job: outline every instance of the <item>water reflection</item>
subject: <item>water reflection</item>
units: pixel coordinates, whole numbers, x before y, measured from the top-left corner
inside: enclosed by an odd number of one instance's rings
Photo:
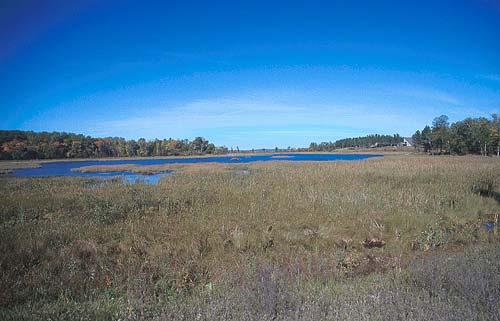
[[[151,175],[131,174],[133,175],[121,175],[121,178],[124,183],[133,184],[138,183],[150,185],[156,185],[162,177],[168,176],[172,174],[171,172],[165,172],[167,173],[162,173]]]

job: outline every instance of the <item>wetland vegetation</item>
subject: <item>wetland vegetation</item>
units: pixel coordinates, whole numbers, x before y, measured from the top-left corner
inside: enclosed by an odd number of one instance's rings
[[[7,176],[0,177],[0,266],[1,270],[0,319],[5,320],[209,320],[220,319],[243,320],[399,320],[404,319],[433,320],[498,319],[500,303],[500,253],[497,232],[483,228],[500,209],[496,196],[500,191],[500,159],[475,156],[453,157],[403,156],[399,155],[356,162],[293,162],[281,161],[245,164],[247,175],[236,175],[232,168],[197,165],[196,170],[181,171],[161,179],[157,185],[125,184],[120,179],[112,179],[101,185],[95,178],[81,177],[26,178]]]

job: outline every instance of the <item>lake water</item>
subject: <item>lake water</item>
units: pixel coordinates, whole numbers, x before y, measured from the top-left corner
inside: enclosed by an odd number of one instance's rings
[[[212,162],[219,163],[231,163],[235,164],[250,163],[260,161],[316,161],[320,162],[329,161],[357,161],[377,157],[382,157],[382,155],[366,154],[270,154],[266,155],[249,155],[205,157],[170,158],[166,159],[139,159],[103,160],[69,161],[42,163],[40,168],[30,168],[16,169],[12,171],[12,175],[22,177],[72,176],[95,177],[106,178],[120,176],[126,182],[133,183],[141,181],[147,184],[156,184],[160,178],[170,175],[170,172],[165,172],[153,175],[143,175],[131,172],[95,173],[83,173],[72,171],[73,169],[85,166],[106,165],[121,165],[125,164],[146,165],[179,164],[208,163]],[[240,170],[239,174],[248,174],[247,170]]]

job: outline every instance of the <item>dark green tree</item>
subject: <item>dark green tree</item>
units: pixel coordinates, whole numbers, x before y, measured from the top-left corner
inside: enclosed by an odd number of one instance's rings
[[[441,153],[443,153],[443,148],[449,153],[449,144],[450,140],[449,133],[449,127],[448,116],[442,114],[441,116],[434,118],[432,125],[432,132],[431,137],[432,147]]]

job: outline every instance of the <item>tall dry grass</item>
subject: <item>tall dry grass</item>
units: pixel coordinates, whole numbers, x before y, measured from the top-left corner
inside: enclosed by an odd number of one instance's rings
[[[178,318],[182,319],[188,308],[180,303],[207,299],[204,293],[213,289],[235,289],[240,301],[246,290],[264,293],[259,302],[248,303],[269,312],[274,309],[273,302],[295,302],[302,290],[310,295],[327,284],[343,281],[349,289],[349,278],[386,271],[401,271],[419,253],[427,253],[434,249],[456,250],[472,244],[498,242],[493,234],[485,232],[482,225],[490,213],[500,212],[495,198],[482,196],[476,191],[486,189],[498,193],[500,185],[500,160],[492,158],[463,157],[388,156],[384,158],[357,162],[309,163],[281,162],[248,164],[249,175],[200,167],[195,171],[180,172],[161,180],[157,186],[123,184],[119,179],[103,183],[89,178],[25,178],[1,177],[0,191],[0,257],[1,279],[0,308],[5,318],[19,318],[33,313],[35,306],[44,311],[44,317],[55,319],[86,319],[85,314],[94,311],[91,319],[152,318],[161,314],[165,305],[180,305]],[[367,239],[383,240],[386,246],[371,249],[361,245]],[[295,299],[283,300],[278,289],[294,288]],[[256,278],[267,284],[282,283],[281,287],[260,289]]]

